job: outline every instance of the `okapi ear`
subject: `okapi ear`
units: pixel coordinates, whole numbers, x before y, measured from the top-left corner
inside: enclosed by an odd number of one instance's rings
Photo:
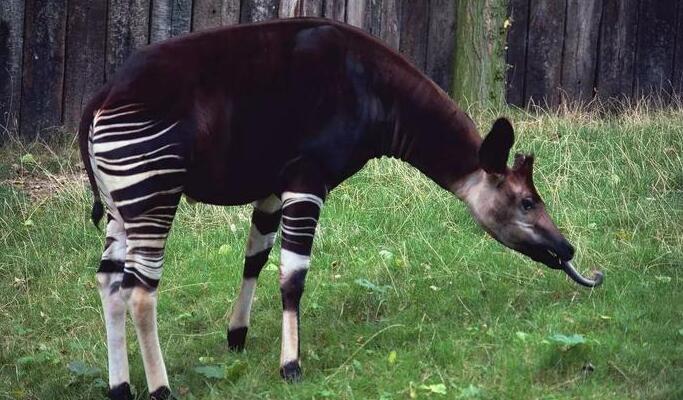
[[[491,130],[482,143],[479,152],[479,162],[482,169],[489,173],[494,173],[501,174],[505,173],[510,150],[514,142],[514,132],[511,123],[505,118],[499,118],[494,124]]]

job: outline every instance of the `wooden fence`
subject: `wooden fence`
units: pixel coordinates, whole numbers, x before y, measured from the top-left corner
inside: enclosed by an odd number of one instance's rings
[[[72,130],[77,126],[81,112],[90,97],[114,72],[136,48],[176,35],[222,25],[260,21],[297,15],[329,17],[357,26],[379,37],[392,47],[398,49],[432,77],[444,89],[449,90],[452,81],[455,34],[455,0],[0,0],[0,137],[13,130],[27,137],[45,136],[63,127]]]
[[[567,101],[588,101],[592,99],[637,98],[654,94],[665,99],[673,94],[681,95],[683,87],[683,1],[677,0],[509,0],[509,11],[511,24],[508,34],[506,99],[510,103],[525,107],[530,101],[552,107]]]

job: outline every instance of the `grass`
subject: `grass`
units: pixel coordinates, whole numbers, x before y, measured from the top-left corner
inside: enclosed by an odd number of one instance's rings
[[[536,182],[556,222],[578,249],[577,264],[583,272],[599,266],[605,273],[605,285],[591,292],[572,283],[560,272],[549,270],[499,246],[474,225],[463,204],[408,166],[388,159],[374,161],[331,194],[323,212],[302,307],[302,350],[304,381],[294,386],[281,383],[278,370],[281,305],[277,285],[277,250],[261,277],[245,354],[226,351],[226,322],[238,289],[250,210],[246,207],[221,208],[183,203],[169,240],[159,308],[160,336],[172,386],[181,399],[399,399],[403,398],[550,399],[683,399],[683,109],[658,111],[636,110],[604,119],[584,113],[532,114],[511,111],[517,130],[517,149],[537,154]],[[0,399],[103,399],[107,365],[103,318],[93,278],[104,238],[88,222],[90,196],[81,180],[60,181],[53,178],[79,170],[76,150],[69,140],[50,145],[14,141],[0,148],[0,254]],[[131,323],[128,324],[131,379],[141,399],[146,390],[140,356]],[[19,177],[58,184],[36,199],[10,183]],[[494,112],[475,114],[480,127],[490,127]]]

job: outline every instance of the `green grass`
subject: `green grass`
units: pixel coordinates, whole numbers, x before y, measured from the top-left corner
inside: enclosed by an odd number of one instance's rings
[[[654,112],[645,110],[604,119],[585,114],[541,115],[514,113],[519,150],[536,152],[536,181],[554,219],[577,248],[577,265],[583,272],[599,266],[605,273],[605,284],[592,291],[574,285],[561,273],[531,262],[488,239],[470,218],[463,204],[405,164],[392,160],[374,161],[331,194],[324,209],[302,306],[302,353],[304,377],[302,384],[284,385],[278,374],[281,305],[276,273],[271,265],[261,275],[245,354],[234,354],[226,351],[226,324],[239,285],[250,210],[246,207],[222,208],[183,203],[172,231],[160,293],[159,317],[161,341],[173,389],[184,399],[400,399],[405,398],[560,399],[683,399],[683,110]],[[61,182],[49,197],[35,200],[6,182],[21,174],[35,177],[54,176],[79,169],[76,152],[69,141],[52,147],[13,142],[0,149],[0,222],[0,399],[102,399],[107,368],[103,318],[93,278],[104,238],[88,222],[90,196],[82,182]],[[131,379],[140,397],[145,393],[144,373],[132,325],[128,323]],[[194,370],[202,365],[225,367],[225,378],[212,380]],[[487,130],[494,116],[491,112],[476,115],[480,126]],[[582,335],[583,343],[573,344],[557,335]],[[36,162],[19,162],[29,152]],[[277,264],[276,250],[270,262]]]

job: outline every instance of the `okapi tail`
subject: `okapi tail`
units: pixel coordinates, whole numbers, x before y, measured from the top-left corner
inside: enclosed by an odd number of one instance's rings
[[[94,174],[89,147],[89,135],[94,116],[95,110],[101,106],[109,90],[105,88],[94,98],[89,102],[84,111],[81,120],[78,131],[78,138],[81,158],[83,162],[93,195],[93,202],[91,214],[91,219],[94,225],[99,229],[99,223],[104,214],[104,207],[100,197],[100,194]]]

